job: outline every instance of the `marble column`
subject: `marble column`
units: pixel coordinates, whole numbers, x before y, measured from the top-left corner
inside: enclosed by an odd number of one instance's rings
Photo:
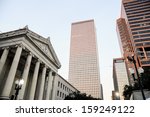
[[[1,98],[8,99],[9,99],[10,94],[13,84],[15,77],[15,76],[17,69],[21,54],[22,50],[22,47],[20,46],[18,46],[14,57],[12,63],[11,67],[9,71],[8,76],[5,83],[1,96]]]
[[[24,80],[24,84],[23,84],[21,89],[19,93],[19,97],[18,95],[19,99],[21,99],[21,101],[24,97],[26,86],[27,81],[30,67],[31,64],[32,56],[30,52],[27,57],[27,58],[24,68],[22,78]]]
[[[46,100],[50,100],[50,96],[53,94],[51,93],[52,87],[52,70],[50,70],[48,76],[48,84],[46,92]]]
[[[45,82],[46,70],[46,66],[44,66],[42,71],[42,75],[41,80],[39,91],[38,100],[42,100],[43,98],[44,86]]]
[[[5,48],[3,51],[3,53],[0,60],[0,83],[2,78],[1,74],[5,63],[9,52],[9,48]]]
[[[29,96],[29,100],[34,100],[34,98],[36,87],[38,75],[40,64],[40,63],[39,59],[36,63],[35,67],[32,81],[31,86],[31,88]]]
[[[55,100],[56,89],[57,85],[57,80],[56,73],[54,72],[52,74],[53,80],[52,84],[53,82],[52,87],[52,94],[51,97],[52,95],[51,99],[54,100]]]

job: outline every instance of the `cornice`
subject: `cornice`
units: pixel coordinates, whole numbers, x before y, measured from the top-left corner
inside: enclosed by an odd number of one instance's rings
[[[7,37],[12,37],[20,35],[27,34],[28,30],[25,28],[21,29],[20,29],[8,32],[2,33],[0,35],[0,39],[9,38]]]
[[[135,1],[137,0],[122,0],[123,3],[126,3]]]
[[[32,36],[31,37],[44,43],[47,44],[48,40],[48,39],[45,38],[34,32],[30,30],[28,30],[28,36]]]
[[[4,39],[5,38],[17,36],[22,35],[27,35],[25,34],[29,35],[34,38],[44,43],[47,43],[48,41],[48,39],[47,39],[32,31],[28,29],[28,26],[25,26],[24,28],[12,31],[8,32],[0,33],[0,39]]]

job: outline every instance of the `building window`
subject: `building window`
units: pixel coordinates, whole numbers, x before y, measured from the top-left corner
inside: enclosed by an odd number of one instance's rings
[[[65,92],[67,88],[65,85]]]
[[[60,98],[62,94],[62,93],[61,91],[60,94]]]
[[[62,82],[61,84],[61,89],[62,87]]]
[[[59,89],[57,92],[57,96],[59,96]]]
[[[60,84],[60,81],[58,81],[58,88]]]

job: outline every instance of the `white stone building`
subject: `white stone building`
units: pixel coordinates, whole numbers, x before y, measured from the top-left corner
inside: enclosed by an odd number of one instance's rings
[[[76,91],[76,89],[59,75],[57,74],[58,70],[61,66],[61,65],[59,61],[53,48],[49,38],[45,38],[35,33],[28,29],[27,25],[26,27],[21,29],[8,32],[0,34],[0,99],[9,99],[13,96],[16,95],[15,85],[15,81],[19,79],[23,79],[24,83],[19,91],[17,98],[17,99],[30,100],[45,100],[64,99],[66,95],[68,95],[69,91]],[[60,88],[58,84],[63,82],[63,87],[67,87],[66,88]]]

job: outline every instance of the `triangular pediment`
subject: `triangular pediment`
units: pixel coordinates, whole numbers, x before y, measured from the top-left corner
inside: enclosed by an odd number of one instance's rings
[[[33,40],[44,53],[52,59],[54,60],[54,58],[51,51],[50,50],[48,44],[46,44],[38,40],[34,39]]]
[[[54,64],[55,62],[60,69],[61,65],[59,61],[53,48],[49,38],[45,38],[29,30],[27,35],[37,47],[41,50],[44,55],[45,53],[45,57],[46,55],[52,62],[53,60]]]

